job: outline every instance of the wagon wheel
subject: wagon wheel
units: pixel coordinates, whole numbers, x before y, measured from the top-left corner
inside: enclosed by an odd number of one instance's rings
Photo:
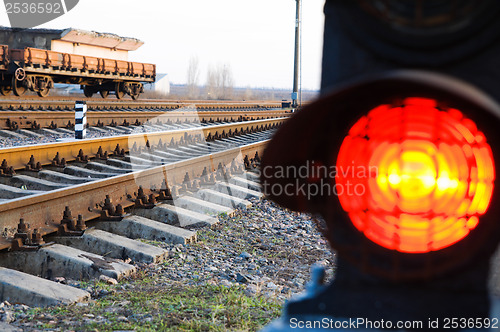
[[[117,82],[115,86],[115,90],[117,99],[122,99],[124,97],[125,93],[123,88],[124,86],[123,82]]]
[[[44,89],[41,89],[37,91],[37,93],[40,97],[44,98],[42,97],[47,97],[49,95],[50,89],[49,87],[45,87]]]
[[[12,90],[13,90],[15,95],[18,96],[22,96],[27,90],[27,89],[23,84],[24,81],[21,81],[16,78],[16,76],[13,76],[12,79]]]
[[[107,90],[100,90],[99,92],[102,98],[105,99],[108,97],[109,93],[109,91]]]
[[[37,87],[36,91],[39,96],[43,98],[43,97],[47,97],[49,95],[51,87],[55,86],[54,85],[52,78],[48,77],[47,78],[39,79],[37,82]],[[40,87],[43,86],[43,88]]]
[[[10,94],[12,91],[12,87],[9,85],[5,85],[7,86],[0,86],[0,93],[5,96],[11,95]]]
[[[86,85],[83,90],[85,97],[89,98],[93,96],[94,92],[94,89],[90,86]]]
[[[26,73],[24,69],[22,68],[17,68],[14,75],[18,81],[23,81],[26,77]]]

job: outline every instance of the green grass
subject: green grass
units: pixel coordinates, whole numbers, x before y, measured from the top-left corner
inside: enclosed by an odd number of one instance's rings
[[[86,306],[65,306],[41,309],[30,309],[24,313],[28,316],[17,320],[21,323],[36,323],[35,329],[59,328],[63,331],[69,330],[84,331],[105,331],[124,330],[147,331],[257,331],[281,315],[282,301],[274,297],[267,298],[263,295],[247,296],[244,286],[236,285],[229,287],[212,285],[192,271],[188,284],[184,283],[161,279],[161,275],[140,269],[130,280],[116,285],[110,285],[96,280],[81,282],[81,288],[90,287],[96,291],[107,290],[110,294],[91,302]],[[212,227],[198,230],[198,243],[185,245],[181,253],[173,249],[168,259],[159,264],[174,270],[176,266],[187,264],[185,260],[176,259],[181,255],[190,255],[191,250],[204,252],[204,247],[213,247],[216,251],[224,249],[218,244],[228,242],[232,251],[236,251],[236,256],[243,252],[247,252],[254,256],[272,261],[276,259],[288,259],[289,254],[281,237],[272,236],[257,242],[248,236],[245,225],[239,223],[241,216],[237,216],[228,223],[223,222]],[[51,314],[57,321],[56,325],[50,324],[48,319],[39,318],[40,314]],[[156,241],[140,240],[146,243],[166,247],[161,243]],[[257,250],[261,245],[269,246],[272,250]],[[91,322],[100,316],[107,322]],[[120,316],[127,317],[128,321],[117,321]],[[64,324],[65,319],[78,325]],[[87,319],[86,315],[93,314],[94,318]],[[122,289],[125,283],[128,288]]]
[[[82,319],[85,314],[92,314],[96,317],[101,316],[110,321],[105,323],[92,322],[76,327],[71,327],[79,331],[112,331],[117,329],[143,331],[256,331],[280,315],[281,305],[278,301],[260,296],[251,297],[246,295],[243,287],[239,286],[228,287],[211,285],[205,285],[185,287],[179,283],[167,288],[154,288],[143,284],[132,291],[118,292],[100,299],[86,307],[60,307],[49,309],[31,309],[25,313],[29,316],[24,320],[31,321],[38,313],[52,314],[60,322],[73,316]],[[128,318],[129,322],[120,322],[116,319],[122,315]],[[39,324],[38,328],[51,328],[46,321]],[[150,321],[146,321],[144,317],[150,317]],[[118,307],[119,303],[125,304]]]

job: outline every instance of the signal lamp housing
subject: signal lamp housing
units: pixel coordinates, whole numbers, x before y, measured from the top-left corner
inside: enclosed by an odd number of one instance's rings
[[[423,71],[397,71],[345,85],[300,111],[280,128],[269,145],[262,159],[262,182],[267,195],[280,204],[293,210],[320,214],[326,221],[325,235],[340,257],[349,261],[363,271],[394,281],[425,280],[452,273],[488,261],[500,241],[500,205],[495,170],[499,170],[500,154],[500,107],[489,97],[474,87],[450,77]]]

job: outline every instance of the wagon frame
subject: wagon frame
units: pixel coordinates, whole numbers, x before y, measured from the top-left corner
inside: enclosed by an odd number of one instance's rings
[[[121,99],[127,94],[136,100],[143,91],[143,83],[154,83],[156,76],[156,66],[152,64],[141,63],[60,52],[29,47],[22,49],[11,49],[6,45],[0,45],[0,93],[7,96],[13,91],[16,96],[22,96],[28,89],[35,92],[42,97],[47,96],[55,83],[80,84],[86,97],[90,97],[95,93],[100,93],[103,98],[107,97],[110,92],[114,92],[117,98]]]

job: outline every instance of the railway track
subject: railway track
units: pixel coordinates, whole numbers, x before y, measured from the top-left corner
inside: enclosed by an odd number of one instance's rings
[[[244,118],[251,119],[272,118],[285,116],[291,112],[285,109],[280,109],[281,105],[274,103],[239,103],[233,102],[227,103],[152,101],[88,101],[87,123],[91,127],[141,125],[152,119],[160,117],[173,123],[180,122],[214,122],[219,120],[232,121]],[[45,128],[53,129],[58,128],[74,128],[74,100],[11,100],[0,100],[0,130],[38,129]]]
[[[66,105],[69,107],[76,101],[85,100],[90,103],[100,107],[111,107],[115,104],[129,105],[142,104],[146,106],[157,105],[161,105],[174,107],[181,107],[194,104],[200,107],[204,107],[225,106],[242,107],[259,105],[271,108],[279,108],[283,105],[278,101],[261,100],[241,101],[202,100],[186,100],[164,99],[149,99],[145,98],[134,100],[125,98],[120,100],[96,98],[89,98],[82,96],[50,96],[42,98],[34,95],[25,95],[21,98],[17,97],[8,97],[0,96],[0,104],[3,107],[10,105],[18,105],[22,106],[33,105],[37,105],[49,107],[54,104]]]
[[[196,240],[196,232],[189,229],[195,226],[215,224],[219,213],[231,214],[235,207],[248,207],[247,197],[261,197],[256,176],[247,171],[257,165],[268,140],[276,128],[287,118],[280,118],[208,125],[164,132],[151,132],[89,140],[4,149],[0,149],[0,160],[4,160],[0,180],[0,223],[3,235],[0,239],[0,266],[0,284],[3,288],[4,300],[41,305],[73,302],[88,298],[84,291],[31,276],[50,278],[65,276],[76,279],[85,279],[106,275],[118,279],[133,272],[135,267],[121,260],[155,262],[165,256],[165,251],[128,238],[139,238],[184,243]],[[56,288],[60,297],[51,296]],[[22,286],[14,280],[23,280]],[[50,240],[57,243],[49,245]]]

